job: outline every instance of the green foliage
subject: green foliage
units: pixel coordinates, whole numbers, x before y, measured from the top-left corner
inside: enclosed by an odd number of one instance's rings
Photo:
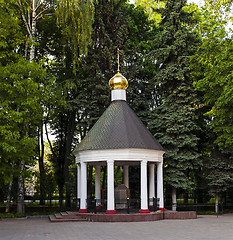
[[[30,48],[31,42],[27,41],[27,32],[16,0],[0,0],[0,155],[1,199],[6,193],[6,184],[15,179],[20,173],[19,164],[21,160],[26,161],[26,166],[33,165],[37,156],[36,149],[38,145],[37,130],[45,123],[50,126],[56,137],[50,158],[52,165],[45,164],[45,188],[49,198],[56,188],[55,178],[59,186],[60,194],[63,198],[63,186],[68,196],[75,193],[74,186],[76,176],[73,172],[74,160],[71,152],[75,145],[89,130],[110,103],[110,93],[108,82],[117,70],[117,48],[120,48],[120,71],[128,79],[127,100],[129,104],[140,118],[150,129],[166,150],[165,159],[165,179],[167,184],[180,189],[189,189],[195,185],[198,193],[210,188],[212,192],[229,191],[232,185],[232,156],[230,150],[233,145],[232,109],[233,101],[232,59],[233,51],[231,32],[226,26],[232,18],[231,11],[232,0],[206,0],[203,8],[191,3],[188,7],[185,0],[152,1],[136,0],[136,7],[123,0],[82,1],[78,0],[43,1],[42,7],[48,6],[49,10],[36,22],[37,30],[35,35],[36,49],[35,62],[31,64],[23,59]],[[140,186],[138,175],[139,168],[130,168],[131,180],[135,180],[133,194],[138,197]],[[24,172],[24,177],[30,177],[30,169]],[[202,152],[204,162],[201,168],[200,152]],[[200,104],[198,95],[202,95],[204,104]],[[195,53],[202,37],[202,44],[197,53]],[[52,74],[54,79],[46,73],[45,69]],[[212,147],[214,140],[219,146]],[[193,89],[192,80],[194,84],[197,92]],[[12,171],[12,162],[15,167]],[[55,4],[53,9],[51,2]],[[202,110],[203,116],[199,115]]]
[[[205,122],[205,140],[202,144],[202,152],[204,160],[204,165],[201,174],[202,183],[200,187],[207,189],[211,189],[212,192],[220,192],[228,190],[232,186],[231,165],[232,160],[229,151],[232,147],[232,113],[231,106],[233,105],[232,98],[232,41],[230,30],[226,28],[231,16],[229,9],[229,5],[231,1],[205,1],[204,6],[197,10],[194,15],[199,19],[195,26],[202,37],[202,44],[197,52],[191,59],[191,67],[195,87],[202,95],[203,106],[202,110],[204,115],[203,118]],[[218,144],[218,146],[214,146],[214,142]],[[223,150],[229,153],[222,153]]]
[[[136,112],[145,125],[147,125],[149,120],[151,108],[152,110],[156,104],[156,91],[152,80],[158,67],[154,63],[154,57],[148,54],[154,49],[153,42],[154,36],[158,30],[155,25],[154,21],[150,20],[148,15],[142,7],[138,6],[134,7],[130,4],[127,8],[127,14],[129,18],[128,29],[128,33],[127,40],[124,46],[123,50],[124,54],[122,58],[125,63],[124,66],[121,67],[124,72],[129,84],[127,91],[127,101],[132,109]]]
[[[55,180],[54,171],[54,167],[50,166],[49,164],[45,164],[45,171],[44,182],[42,183],[43,191],[44,191],[46,195],[46,199],[51,199],[54,195],[55,191],[57,190],[57,186]],[[35,186],[36,190],[36,195],[40,195],[40,176],[38,172],[33,173],[35,174],[37,181]]]
[[[209,106],[209,111],[205,113],[212,118],[211,124],[214,131],[218,133],[217,142],[221,148],[232,148],[233,144],[233,130],[232,119],[233,115],[232,111],[233,99],[233,84],[232,71],[233,67],[232,63],[233,49],[233,43],[232,39],[225,39],[221,41],[217,40],[219,39],[211,40],[205,39],[203,43],[197,54],[192,61],[192,68],[195,69],[194,76],[196,80],[194,83],[197,89],[203,92],[204,94],[205,103]],[[200,68],[204,74],[199,73]]]
[[[2,161],[1,171],[2,175],[7,169],[8,175],[5,174],[6,183],[10,181],[9,177],[9,173],[11,170],[11,163],[22,159],[28,163],[30,163],[35,154],[36,141],[35,134],[36,127],[43,113],[40,101],[43,87],[42,83],[46,77],[46,73],[39,65],[30,63],[20,58],[17,62],[4,66],[0,66],[1,77],[0,78],[0,100],[1,104],[0,121],[0,134],[1,138],[0,143],[0,157]],[[4,162],[6,163],[4,168]]]
[[[147,122],[150,108],[153,104],[151,94],[153,86],[149,82],[153,75],[155,70],[153,59],[146,57],[152,47],[152,40],[155,30],[154,26],[152,21],[148,20],[148,16],[145,12],[142,7],[136,7],[127,4],[123,1],[100,1],[96,6],[95,17],[95,21],[93,25],[92,44],[90,47],[88,54],[83,63],[83,78],[86,80],[83,83],[83,91],[86,91],[85,98],[81,102],[88,101],[84,109],[82,125],[87,130],[94,124],[110,103],[110,92],[108,84],[109,79],[116,73],[117,67],[117,49],[119,46],[120,52],[120,71],[127,77],[129,84],[127,91],[127,100],[131,106],[137,113],[145,123]],[[83,129],[84,133],[80,136],[84,137],[86,131]]]
[[[146,0],[136,0],[135,2],[136,6],[140,6],[144,7],[149,14],[150,19],[154,20],[158,25],[161,20],[161,14],[157,13],[156,10],[157,9],[165,6],[165,5],[164,1],[160,1]]]
[[[189,171],[199,166],[200,162],[199,158],[200,156],[198,152],[197,145],[198,141],[197,132],[199,129],[196,123],[197,117],[195,114],[196,107],[192,102],[196,97],[191,86],[183,84],[176,89],[173,93],[166,97],[162,104],[156,108],[153,120],[150,126],[156,138],[166,150],[164,167],[165,165],[165,171],[164,178],[167,183],[177,188],[188,189],[193,185],[189,176]]]
[[[0,115],[0,174],[3,180],[1,183],[1,189],[6,189],[5,185],[14,180],[21,174],[25,177],[30,175],[30,170],[26,170],[21,173],[20,164],[23,160],[26,164],[26,169],[30,165],[34,164],[35,160],[37,143],[36,132],[38,124],[43,115],[43,111],[42,102],[45,95],[45,84],[48,80],[47,74],[44,68],[38,63],[30,63],[24,60],[24,55],[26,47],[26,32],[16,0],[10,0],[8,1],[1,1],[0,8],[1,8],[0,25],[1,32],[0,45],[1,49],[0,54],[0,107],[1,108]]]
[[[19,51],[19,47],[23,42],[24,35],[23,37],[23,31],[21,25],[20,26],[21,20],[19,14],[18,16],[18,11],[17,7],[16,2],[15,0],[8,0],[10,1],[1,0],[0,3],[0,13],[1,11],[0,20],[0,64],[5,65],[9,62],[17,58],[17,54],[16,50]]]
[[[92,43],[89,48],[87,57],[85,59],[82,63],[82,73],[84,81],[82,85],[82,90],[84,94],[83,102],[85,102],[83,111],[83,119],[82,123],[84,127],[84,133],[85,129],[89,129],[94,124],[110,103],[110,92],[108,84],[109,79],[114,75],[117,69],[116,63],[117,53],[117,48],[122,49],[122,46],[125,42],[128,30],[127,27],[127,17],[125,14],[125,9],[123,8],[124,0],[111,1],[105,0],[100,0],[95,5],[95,11],[92,38]]]
[[[206,0],[208,1],[205,1],[203,6],[199,7],[195,4],[190,4],[187,8],[187,12],[192,12],[196,20],[197,21],[193,21],[192,25],[190,27],[190,31],[193,31],[193,29],[197,32],[202,36],[203,40],[207,40],[211,38],[215,38],[222,39],[226,36],[226,30],[228,27],[229,22],[232,17],[230,11],[226,7],[225,9],[224,4],[218,7],[216,7],[220,4],[215,5],[212,1]]]
[[[204,164],[205,169],[204,173],[207,180],[211,192],[219,193],[220,192],[224,192],[230,189],[232,189],[233,183],[233,169],[232,152],[221,152],[216,148],[212,150],[210,155],[206,157]]]
[[[150,128],[156,138],[165,149],[165,172],[164,176],[167,183],[175,188],[190,189],[193,183],[189,173],[200,165],[199,155],[197,147],[199,138],[197,136],[199,128],[197,124],[197,118],[196,111],[199,107],[197,96],[192,85],[190,77],[189,60],[197,48],[199,40],[193,33],[189,32],[186,26],[192,22],[192,15],[184,11],[183,9],[187,1],[175,1],[169,0],[164,8],[156,10],[162,14],[162,20],[160,26],[162,31],[157,35],[156,40],[157,50],[152,53],[156,55],[159,70],[155,77],[156,81],[155,84],[161,95],[160,104],[155,110],[153,114],[153,118],[150,124]]]
[[[183,82],[188,81],[189,83],[189,77],[190,73],[189,64],[190,57],[194,54],[200,42],[196,35],[186,29],[188,28],[185,26],[192,22],[192,14],[185,12],[183,9],[187,1],[168,1],[165,9],[160,9],[156,10],[161,13],[163,17],[161,24],[162,30],[157,36],[155,41],[159,43],[158,49],[154,53],[157,57],[160,67],[160,71],[156,76],[156,80],[158,84],[162,83],[161,87],[161,91],[168,95],[178,86]]]
[[[82,54],[86,55],[88,46],[90,43],[92,28],[94,8],[94,0],[85,1],[79,0],[61,0],[57,2],[57,8],[56,13],[58,17],[58,21],[62,28],[64,40],[66,43],[67,39],[70,42],[72,50],[71,54],[73,54],[73,63],[75,67],[78,59]]]
[[[0,213],[0,218],[20,218],[25,216],[19,213]]]

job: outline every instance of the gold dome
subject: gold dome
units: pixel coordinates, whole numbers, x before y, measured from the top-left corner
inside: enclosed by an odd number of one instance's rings
[[[109,81],[109,85],[111,90],[118,89],[125,89],[123,90],[127,89],[128,85],[128,82],[126,78],[119,72],[117,72]]]

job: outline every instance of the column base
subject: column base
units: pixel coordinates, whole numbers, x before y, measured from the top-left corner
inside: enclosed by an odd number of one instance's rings
[[[160,211],[165,212],[167,210],[164,208],[159,208]]]
[[[140,209],[139,213],[142,214],[149,214],[150,213],[149,209]]]
[[[106,214],[109,215],[115,215],[116,214],[116,210],[106,210]]]
[[[79,213],[88,213],[87,210],[88,209],[79,209]]]

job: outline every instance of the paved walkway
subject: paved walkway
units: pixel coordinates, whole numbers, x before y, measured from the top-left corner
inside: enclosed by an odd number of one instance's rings
[[[51,224],[47,218],[37,218],[4,220],[0,220],[0,240],[79,240],[179,240],[233,240],[233,213],[218,217],[208,217],[189,220],[165,220],[152,222],[116,223],[100,223],[84,222],[52,223]]]

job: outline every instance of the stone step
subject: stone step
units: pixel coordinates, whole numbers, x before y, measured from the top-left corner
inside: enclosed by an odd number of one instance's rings
[[[77,212],[61,212],[57,214],[54,215],[58,218],[81,218],[81,216],[77,214],[79,213]]]
[[[64,218],[72,218],[77,217],[77,214],[71,213],[73,214],[65,212],[60,212],[60,216]]]
[[[49,218],[51,222],[78,222],[87,221],[87,219],[76,216],[75,216],[72,218],[65,218],[61,216],[63,215],[56,214],[54,215],[49,215]]]
[[[65,213],[69,215],[78,215],[80,213],[76,211],[77,212],[71,211],[67,211],[65,212],[61,212],[61,214],[65,214]]]
[[[57,214],[54,214],[55,218],[59,219],[64,217],[59,213],[55,213]]]

